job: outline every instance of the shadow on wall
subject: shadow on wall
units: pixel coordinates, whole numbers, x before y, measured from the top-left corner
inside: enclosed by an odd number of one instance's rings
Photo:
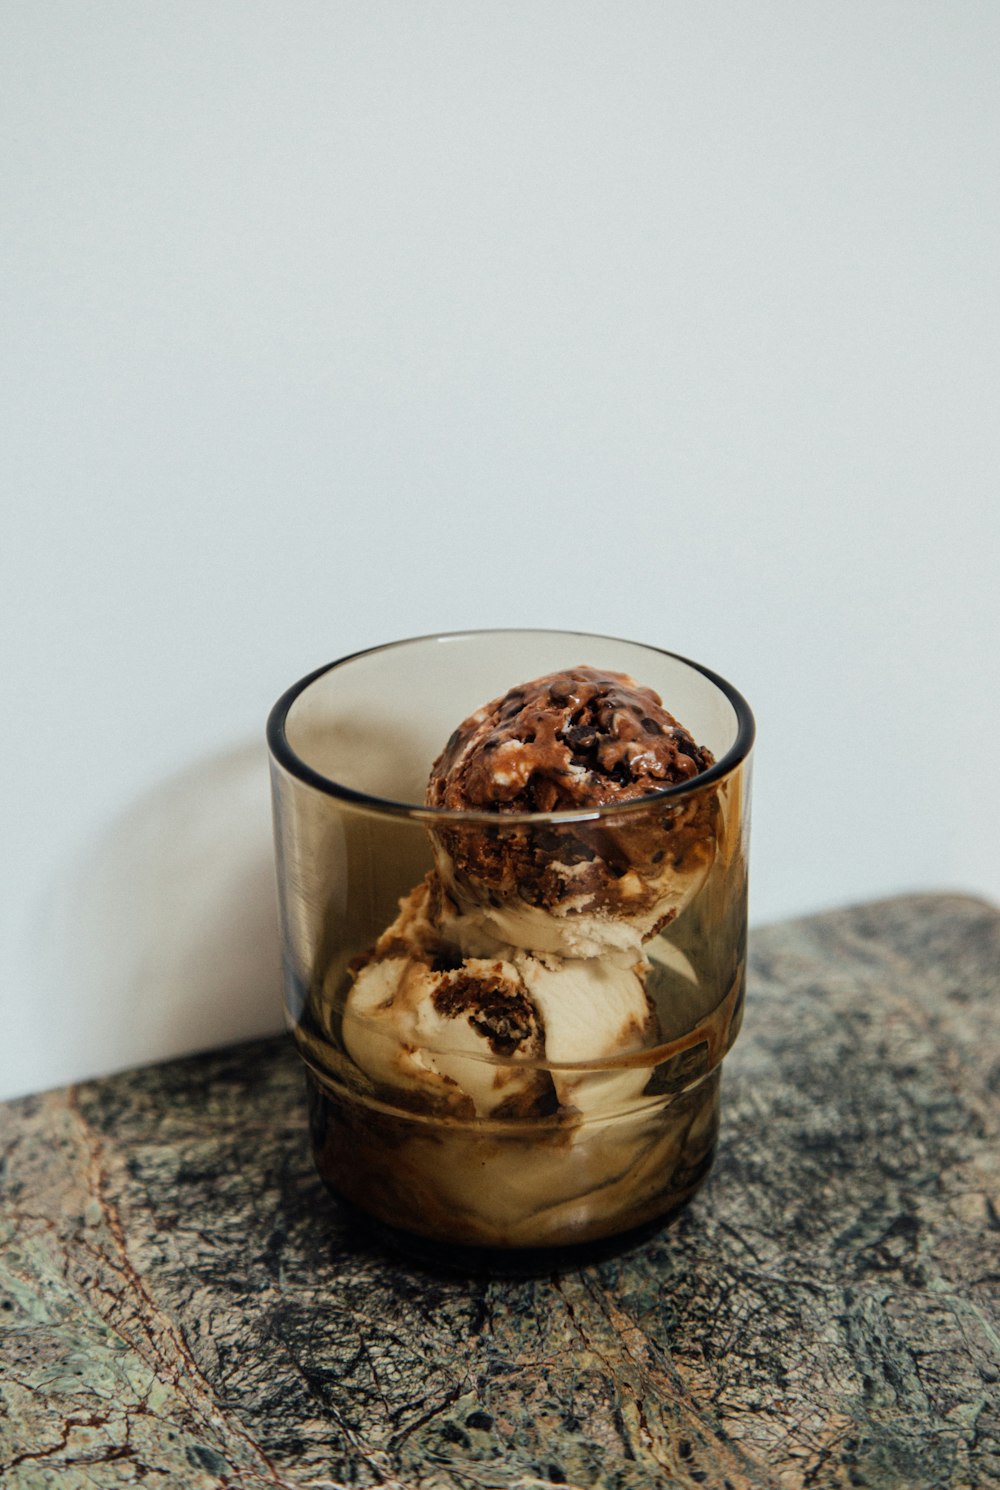
[[[36,1052],[44,1075],[35,1085],[51,1085],[281,1030],[282,1026],[280,968],[266,749],[257,741],[191,766],[143,795],[89,847],[50,901],[40,942],[39,969],[44,1002],[39,1001]]]

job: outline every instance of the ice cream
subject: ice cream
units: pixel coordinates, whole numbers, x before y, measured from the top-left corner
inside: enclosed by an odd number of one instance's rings
[[[462,954],[460,944],[476,940],[432,873],[401,903],[398,917],[366,956],[357,960],[343,1018],[343,1044],[360,1069],[377,1084],[426,1109],[465,1118],[543,1117],[557,1110],[577,1115],[609,1111],[638,1097],[649,1075],[643,1070],[581,1072],[573,1069],[655,1043],[658,1023],[645,986],[646,962],[611,951],[599,958],[573,959],[511,947],[480,947],[481,955]]]
[[[639,1219],[660,1191],[681,1131],[662,1122],[663,1097],[651,1080],[661,1025],[648,988],[651,966],[643,944],[682,914],[710,870],[715,846],[715,797],[711,791],[656,799],[663,788],[692,782],[714,759],[664,707],[658,695],[624,675],[581,666],[522,684],[475,712],[458,727],[431,768],[426,804],[476,817],[438,821],[432,834],[435,868],[401,901],[396,919],[351,966],[341,1019],[341,1041],[376,1114],[420,1113],[425,1121],[408,1133],[392,1128],[404,1179],[373,1209],[413,1230],[446,1230],[472,1241],[518,1245],[572,1232],[599,1234],[631,1196]],[[675,1103],[686,1138],[699,1122],[706,1154],[714,1137],[714,1085],[710,1082]],[[540,822],[537,814],[574,814]]]
[[[433,766],[426,800],[433,807],[496,812],[497,826],[439,830],[435,853],[441,880],[465,915],[487,935],[512,945],[582,957],[601,955],[608,947],[634,951],[684,909],[704,878],[714,850],[712,803],[707,797],[625,811],[619,816],[556,826],[547,831],[503,821],[512,814],[566,812],[633,804],[667,787],[688,782],[712,765],[714,759],[663,706],[659,696],[624,675],[581,666],[516,687],[472,715],[455,732]]]

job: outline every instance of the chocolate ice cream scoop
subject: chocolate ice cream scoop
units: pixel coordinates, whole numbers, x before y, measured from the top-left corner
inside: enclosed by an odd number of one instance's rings
[[[456,730],[432,768],[427,794],[428,804],[435,807],[523,812],[549,812],[587,808],[633,799],[693,778],[713,763],[713,758],[666,709],[656,692],[638,685],[627,675],[580,666],[519,685],[473,714]]]
[[[435,835],[438,869],[448,890],[465,910],[478,907],[500,941],[590,957],[609,945],[625,946],[646,939],[677,915],[704,877],[714,849],[715,794],[695,791],[681,798],[656,798],[665,788],[693,783],[715,760],[664,707],[659,695],[625,675],[581,666],[521,684],[477,711],[458,727],[432,768],[426,798],[430,807],[496,813],[497,827],[467,824],[439,828]],[[504,815],[603,809],[600,820],[567,824],[504,824]],[[635,804],[620,815],[606,811],[617,804]]]

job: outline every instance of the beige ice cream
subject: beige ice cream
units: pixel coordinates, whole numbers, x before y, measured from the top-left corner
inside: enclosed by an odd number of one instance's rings
[[[660,1027],[647,987],[651,967],[642,945],[682,913],[709,871],[714,850],[713,793],[650,803],[650,793],[691,780],[714,763],[652,693],[621,675],[581,667],[526,683],[480,709],[457,729],[432,768],[427,796],[429,806],[489,814],[497,820],[441,826],[434,835],[435,869],[400,903],[399,914],[369,951],[353,963],[342,1019],[343,1046],[383,1110],[418,1112],[437,1122],[415,1131],[400,1154],[412,1207],[458,1214],[470,1241],[534,1243],[577,1223],[584,1229],[621,1212],[623,1192],[633,1185],[638,1211],[659,1182],[675,1138],[654,1120],[663,1098],[646,1094],[652,1067],[640,1054],[656,1046]],[[542,824],[525,814],[590,811],[621,804],[621,814]],[[398,1216],[399,1224],[421,1229],[412,1216]]]
[[[476,927],[468,928],[433,873],[401,902],[399,915],[355,970],[343,1017],[342,1037],[348,1054],[377,1085],[420,1100],[423,1106],[464,1117],[522,1117],[551,1115],[556,1109],[581,1115],[612,1110],[639,1097],[649,1072],[571,1069],[655,1043],[656,1017],[645,988],[647,962],[610,952],[598,958],[575,959],[494,944],[473,956]]]

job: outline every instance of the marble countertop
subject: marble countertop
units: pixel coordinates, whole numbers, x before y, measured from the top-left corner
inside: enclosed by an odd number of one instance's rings
[[[706,1187],[669,1228],[631,1252],[583,1269],[528,1279],[440,1277],[367,1248],[315,1178],[306,1140],[302,1080],[289,1042],[261,1041],[26,1099],[1,1107],[2,1183],[0,1282],[0,1481],[6,1490],[102,1490],[106,1487],[403,1487],[407,1490],[542,1490],[552,1486],[726,1490],[1000,1487],[1000,911],[961,897],[907,897],[766,928],[755,933],[745,1029],[725,1068],[721,1151]]]

